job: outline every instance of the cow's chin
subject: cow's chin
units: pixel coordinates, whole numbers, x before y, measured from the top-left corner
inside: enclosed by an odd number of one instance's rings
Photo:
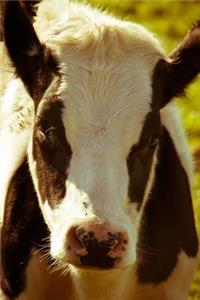
[[[84,272],[84,271],[88,272],[93,271],[91,272],[96,271],[97,271],[101,273],[102,272],[110,270],[110,271],[119,269],[123,269],[126,267],[120,267],[120,265],[112,266],[113,267],[102,268],[95,266],[91,266],[79,264],[68,264],[70,269],[73,268],[73,269],[77,269]]]

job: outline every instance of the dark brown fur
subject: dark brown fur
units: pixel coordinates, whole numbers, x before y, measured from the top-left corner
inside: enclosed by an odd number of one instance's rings
[[[1,231],[1,286],[5,294],[14,299],[22,292],[26,285],[25,272],[32,248],[35,247],[42,247],[44,244],[44,240],[48,235],[48,231],[43,219],[33,185],[26,159],[16,171],[12,179],[8,190],[5,207],[5,211],[2,230]]]

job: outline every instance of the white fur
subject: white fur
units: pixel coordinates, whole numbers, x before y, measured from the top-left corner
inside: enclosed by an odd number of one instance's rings
[[[163,284],[166,290],[167,295],[169,300],[178,300],[187,299],[189,286],[190,286],[191,280],[192,277],[197,268],[197,265],[196,258],[188,257],[184,251],[181,251],[178,258],[178,262],[175,268],[172,273],[164,284]]]
[[[1,153],[0,158],[0,167],[1,165],[0,174],[0,223],[2,223],[3,219],[5,200],[10,181],[14,173],[18,167],[23,161],[26,154],[27,147],[31,132],[31,127],[33,123],[33,102],[30,97],[25,90],[23,85],[20,79],[12,79],[8,84],[7,88],[4,93],[1,97],[0,102],[0,115],[1,119],[0,128],[0,149]]]

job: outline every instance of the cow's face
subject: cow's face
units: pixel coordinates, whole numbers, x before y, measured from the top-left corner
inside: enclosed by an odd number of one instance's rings
[[[146,187],[150,188],[153,177],[154,159],[157,144],[159,140],[160,128],[159,112],[153,111],[152,104],[152,73],[154,65],[141,54],[122,57],[120,61],[116,63],[96,66],[80,58],[80,53],[64,60],[65,68],[60,78],[54,80],[38,106],[32,144],[29,153],[32,174],[38,193],[43,214],[51,230],[51,252],[54,257],[75,263],[80,259],[73,250],[75,237],[71,238],[72,230],[79,229],[94,233],[94,237],[100,242],[109,240],[109,234],[119,236],[115,243],[120,244],[112,250],[110,245],[106,251],[116,258],[116,264],[128,264],[134,262],[137,237],[137,228],[140,214],[143,204]],[[91,262],[100,266],[101,262]],[[79,64],[75,62],[79,57]],[[85,245],[85,251],[89,251]]]
[[[51,232],[51,256],[66,263],[103,268],[122,267],[134,263],[136,256],[136,249],[138,226],[142,212],[153,182],[159,138],[162,133],[159,110],[174,95],[182,90],[187,82],[174,86],[173,73],[178,76],[176,66],[172,69],[171,64],[162,60],[162,54],[154,39],[142,28],[130,24],[99,17],[100,23],[92,28],[92,19],[84,18],[81,29],[74,20],[74,16],[68,18],[69,31],[64,25],[59,33],[58,28],[47,43],[45,48],[41,46],[29,21],[17,5],[8,3],[7,22],[14,6],[17,17],[27,24],[30,41],[18,43],[20,50],[12,51],[13,43],[12,34],[8,27],[7,40],[7,47],[19,73],[35,101],[36,114],[32,137],[29,147],[29,160],[30,168],[42,212]],[[28,56],[30,72],[23,68],[22,55]],[[52,48],[53,56],[47,49]]]

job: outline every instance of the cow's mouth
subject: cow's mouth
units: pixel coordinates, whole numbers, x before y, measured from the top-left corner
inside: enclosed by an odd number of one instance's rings
[[[100,269],[109,269],[113,268],[117,266],[120,260],[120,258],[118,257],[112,257],[106,254],[105,256],[104,253],[96,252],[89,253],[89,254],[84,256],[80,256],[80,258],[81,266],[84,267],[88,268],[90,267]]]

